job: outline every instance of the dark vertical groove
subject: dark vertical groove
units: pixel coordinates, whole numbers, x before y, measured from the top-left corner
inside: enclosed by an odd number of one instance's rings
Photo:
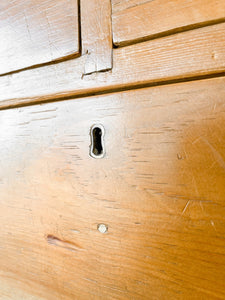
[[[78,34],[79,38],[78,36],[79,42],[79,52],[81,56],[82,53],[82,39],[81,24],[81,9],[80,0],[77,0],[78,8]]]

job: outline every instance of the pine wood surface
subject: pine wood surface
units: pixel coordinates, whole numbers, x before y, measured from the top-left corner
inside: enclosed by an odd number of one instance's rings
[[[111,8],[111,0],[80,0],[81,18],[81,24],[82,46],[82,54],[85,55],[85,60],[83,73],[84,75],[96,72],[110,70],[112,67],[112,43]]]
[[[0,300],[48,300],[169,299],[225,299],[225,293],[225,130],[225,22],[224,1],[214,0],[172,0],[164,1],[126,0],[87,0],[51,1],[21,0],[8,2],[3,0],[0,4],[0,129]],[[102,128],[100,157],[92,145],[100,139],[93,135],[96,128]]]
[[[124,89],[147,84],[157,84],[161,82],[192,78],[197,78],[203,76],[217,76],[225,71],[225,23],[215,25],[185,32],[154,40],[116,49],[113,50],[113,69],[107,72],[95,72],[90,75],[85,75],[84,68],[87,54],[75,59],[48,66],[38,68],[0,77],[0,107],[2,108],[53,100],[60,98],[91,95],[97,92],[105,92],[117,89]]]
[[[98,96],[0,111],[1,130],[0,141],[1,166],[0,171],[0,234],[1,238],[0,275],[0,299],[23,299],[170,299],[225,299],[225,242],[224,200],[225,188],[225,150],[224,146],[225,106],[225,78],[218,78]],[[100,123],[105,129],[105,158],[95,159],[89,155],[91,125]],[[96,229],[100,223],[108,225],[108,233],[102,234]]]
[[[215,23],[225,19],[225,2],[220,0],[148,0],[112,0],[112,15],[113,37],[114,44],[118,46],[123,46],[129,44],[170,34]]]
[[[11,1],[3,0],[0,3],[0,74],[6,73],[33,66],[42,64],[69,57],[77,57],[79,54],[79,29],[78,4],[78,0],[15,0]]]

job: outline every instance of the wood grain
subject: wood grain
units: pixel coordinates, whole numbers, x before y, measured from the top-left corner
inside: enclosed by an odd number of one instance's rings
[[[82,54],[86,56],[84,68],[84,75],[89,74],[95,72],[109,70],[112,68],[112,41],[111,8],[111,4],[110,0],[80,0],[81,10],[81,23],[82,45]]]
[[[71,55],[76,56],[79,54],[79,31],[78,8],[77,0],[43,0],[39,1],[35,0],[22,0],[6,1],[4,0],[0,2],[0,25],[1,29],[0,34],[1,47],[0,48],[0,74],[6,73],[36,65],[64,58]]]
[[[29,70],[8,76],[0,77],[0,107],[3,108],[52,100],[68,97],[90,95],[96,93],[129,88],[146,84],[157,84],[161,82],[192,78],[197,78],[200,76],[216,75],[225,71],[225,23],[182,33],[130,46],[114,49],[113,54],[113,69],[108,72],[101,72],[84,76],[84,66],[86,59],[86,54],[76,59],[32,70]]]
[[[225,2],[218,0],[168,0],[170,1],[160,0],[155,1],[133,0],[128,1],[126,0],[112,0],[112,15],[113,37],[113,41],[115,45],[120,46],[131,44],[138,41],[139,42],[145,39],[149,39],[164,35],[169,34],[188,29],[205,25],[225,19]]]
[[[1,127],[0,144],[1,165],[0,172],[0,237],[0,299],[7,299],[155,299],[225,299],[225,198],[225,146],[225,78],[220,78],[145,89],[114,94],[7,110],[0,112]],[[100,122],[105,128],[105,142],[106,156],[102,159],[94,159],[89,156],[90,126]],[[96,228],[101,223],[108,225],[108,232],[102,235]]]

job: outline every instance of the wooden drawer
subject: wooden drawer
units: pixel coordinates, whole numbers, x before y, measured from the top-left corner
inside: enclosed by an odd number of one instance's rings
[[[0,39],[1,43],[0,52],[0,74],[2,74],[64,58],[68,56],[77,56],[79,53],[79,35],[78,4],[77,0],[40,0],[23,0],[9,1],[3,0],[0,4]]]
[[[225,23],[215,25],[188,31],[158,39],[148,41],[114,49],[112,55],[113,66],[111,70],[107,70],[90,74],[83,74],[86,67],[93,66],[94,71],[96,66],[100,67],[105,59],[101,60],[99,55],[94,56],[98,63],[92,63],[96,60],[89,59],[92,55],[86,54],[74,59],[33,69],[28,70],[7,76],[0,77],[0,108],[6,108],[49,101],[57,99],[89,96],[97,93],[101,94],[111,91],[120,91],[136,87],[137,88],[180,81],[195,79],[201,79],[215,76],[221,76],[225,74]],[[105,53],[111,52],[110,47]]]
[[[113,35],[113,41],[115,45],[120,46],[131,44],[135,42],[158,37],[185,30],[212,24],[225,20],[225,2],[220,0],[148,0],[112,0],[112,13]]]
[[[224,209],[225,181],[225,150],[224,146],[225,132],[225,77],[136,90],[1,111],[0,116],[1,127],[0,142],[1,167],[0,171],[1,251],[0,262],[1,268],[0,299],[196,299],[221,299],[225,297],[225,250],[224,246],[225,230]],[[90,130],[94,124],[101,124],[105,130],[104,138],[105,156],[99,160],[90,156]],[[108,231],[103,234],[98,231],[98,224],[105,224]]]

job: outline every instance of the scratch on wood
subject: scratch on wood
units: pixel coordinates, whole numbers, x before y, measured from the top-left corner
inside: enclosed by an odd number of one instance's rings
[[[82,249],[79,245],[76,244],[69,241],[64,241],[52,235],[47,235],[47,242],[52,245],[67,249],[67,250],[74,251],[78,251]]]
[[[30,40],[32,41],[31,33],[30,32],[29,25],[26,14],[24,12],[24,17],[26,24],[27,30],[29,37]]]
[[[73,229],[69,230],[75,233],[80,233],[80,231],[75,229]]]
[[[202,212],[204,213],[204,208],[202,202],[202,201],[199,202]]]
[[[189,199],[185,206],[183,210],[181,215],[183,215],[187,209],[189,205],[190,201]]]
[[[215,231],[216,233],[217,231],[215,227],[215,225],[213,221],[214,220],[210,220],[210,222],[212,226]]]
[[[225,170],[225,162],[223,158],[219,152],[212,146],[214,145],[211,145],[207,139],[203,138],[202,139],[205,143],[211,150],[213,154],[215,159],[220,166]]]

